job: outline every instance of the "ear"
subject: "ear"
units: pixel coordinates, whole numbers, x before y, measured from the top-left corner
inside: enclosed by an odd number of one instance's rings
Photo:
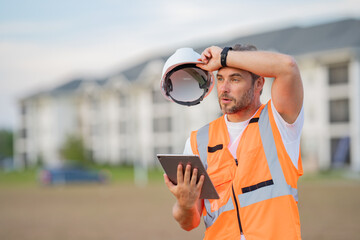
[[[264,84],[265,80],[264,77],[259,77],[255,82],[255,86],[257,91],[262,92],[262,91]]]

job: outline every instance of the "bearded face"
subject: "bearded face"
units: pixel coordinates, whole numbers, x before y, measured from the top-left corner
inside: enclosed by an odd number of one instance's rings
[[[254,100],[254,82],[250,73],[239,69],[229,68],[223,68],[219,70],[217,77],[218,81],[217,82],[218,99],[221,110],[225,114],[233,114],[246,109],[250,107]]]
[[[239,111],[244,110],[248,108],[252,102],[254,98],[254,87],[253,85],[241,95],[233,96],[229,93],[222,93],[218,98],[221,111],[225,114],[231,114],[236,113]]]

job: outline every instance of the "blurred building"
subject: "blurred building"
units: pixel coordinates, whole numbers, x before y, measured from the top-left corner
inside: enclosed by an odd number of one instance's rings
[[[188,108],[166,101],[160,93],[159,84],[163,65],[168,56],[155,56],[113,76],[98,80],[79,79],[71,81],[54,89],[23,98],[19,103],[21,123],[16,135],[16,162],[18,166],[35,165],[40,159],[45,163],[54,165],[61,163],[59,150],[69,134],[82,136],[89,155],[95,162],[115,164],[130,163],[152,166],[157,165],[156,153],[181,153],[191,130],[195,130],[220,115],[215,90],[200,105]],[[302,152],[304,169],[311,170],[338,168],[348,168],[360,172],[360,20],[349,19],[310,27],[294,27],[237,38],[231,41],[215,43],[220,46],[230,46],[236,43],[252,43],[260,49],[282,52],[294,56],[299,64],[305,88],[305,124],[302,136]],[[266,102],[270,96],[271,79],[267,79],[261,101]],[[200,53],[205,46],[194,49]]]
[[[151,59],[134,67],[106,79],[94,80],[76,79],[49,91],[41,92],[23,99],[19,102],[21,115],[21,127],[16,135],[16,163],[19,167],[38,164],[40,162],[55,166],[63,163],[64,159],[61,159],[60,150],[69,136],[79,136],[83,139],[88,156],[97,163],[116,164],[137,164],[149,166],[157,165],[156,153],[182,153],[186,138],[190,136],[190,131],[211,120],[213,116],[219,114],[216,100],[215,93],[210,94],[207,102],[191,108],[178,105],[165,100],[160,91],[160,81],[164,58],[158,59]]]

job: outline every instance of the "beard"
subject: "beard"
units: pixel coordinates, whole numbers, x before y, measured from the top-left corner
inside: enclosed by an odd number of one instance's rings
[[[241,97],[237,99],[233,97],[230,96],[226,93],[221,94],[218,98],[221,111],[225,114],[231,114],[236,113],[240,111],[245,110],[250,107],[251,104],[254,98],[254,87],[250,87]],[[221,98],[227,98],[231,100],[233,101],[229,104],[221,104]]]

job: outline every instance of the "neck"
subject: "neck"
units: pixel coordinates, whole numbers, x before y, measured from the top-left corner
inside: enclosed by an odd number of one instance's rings
[[[258,102],[253,104],[252,104],[246,108],[239,111],[235,113],[229,114],[227,114],[227,118],[229,122],[240,122],[248,120],[248,119],[254,115],[259,108],[260,108],[261,104],[262,103]]]

